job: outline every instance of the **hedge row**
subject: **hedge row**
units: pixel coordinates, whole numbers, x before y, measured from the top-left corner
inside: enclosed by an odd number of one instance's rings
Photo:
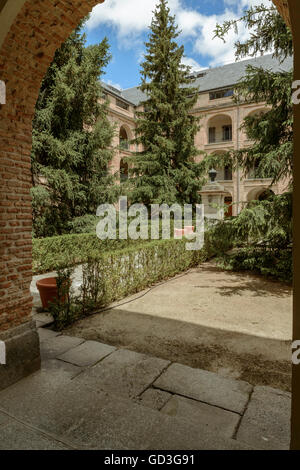
[[[104,241],[100,240],[95,233],[85,233],[81,234],[69,234],[38,239],[33,239],[33,274],[40,274],[84,263],[88,258],[91,252],[101,253],[124,249],[133,246],[148,244],[150,240],[133,240],[129,238],[126,240],[117,239],[113,240],[108,239]],[[171,234],[173,229],[173,224],[171,227]],[[161,227],[160,232],[161,235]]]
[[[156,282],[173,276],[201,263],[209,257],[209,253],[204,249],[196,251],[188,251],[185,246],[186,240],[172,240],[165,240],[153,241],[134,246],[121,250],[112,251],[108,253],[104,253],[89,260],[83,267],[83,273],[90,272],[89,268],[94,264],[98,276],[101,284],[101,289],[99,300],[103,305],[107,305],[116,300],[139,291],[151,285]]]
[[[33,239],[33,274],[39,274],[82,263],[88,259],[89,253],[93,252],[97,252],[101,253],[107,251],[122,249],[138,242],[131,240],[109,240],[101,241],[94,232],[89,234],[71,234],[38,239]]]
[[[146,242],[137,244],[120,250],[112,250],[108,252],[98,251],[90,252],[88,258],[82,265],[82,283],[79,295],[74,296],[61,292],[60,298],[68,298],[67,302],[60,302],[52,307],[52,312],[56,329],[61,330],[78,319],[91,314],[115,301],[140,291],[159,281],[166,279],[197,265],[209,258],[213,254],[205,248],[197,251],[186,251],[186,240],[177,240],[171,239]],[[69,285],[64,282],[71,273],[68,269],[59,271],[60,285]]]

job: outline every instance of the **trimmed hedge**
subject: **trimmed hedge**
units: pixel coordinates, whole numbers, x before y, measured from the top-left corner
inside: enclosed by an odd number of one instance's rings
[[[97,303],[103,306],[110,304],[111,302],[137,292],[159,281],[173,276],[205,261],[210,255],[205,249],[194,251],[187,251],[185,245],[187,240],[172,240],[163,240],[153,241],[126,248],[122,250],[117,250],[90,257],[87,263],[83,264],[83,275],[91,273],[91,267],[97,275],[101,286]]]
[[[59,299],[67,298],[67,302],[59,300],[56,304],[52,305],[51,312],[54,318],[55,329],[60,330],[77,320],[91,314],[115,301],[140,291],[158,282],[171,277],[203,262],[213,255],[210,250],[204,248],[198,251],[186,251],[186,240],[177,240],[171,239],[146,242],[133,245],[121,250],[112,250],[108,252],[94,251],[89,253],[87,259],[82,266],[82,283],[79,295],[75,296],[69,293],[63,292],[59,293]],[[69,269],[63,269],[58,272],[61,285],[66,285],[66,281],[71,273]]]
[[[117,239],[113,240],[108,239],[103,241],[98,238],[95,232],[91,233],[71,234],[42,238],[39,239],[33,238],[33,274],[41,274],[59,269],[65,268],[84,263],[88,259],[90,252],[101,253],[124,249],[129,247],[142,246],[152,242],[148,240],[133,240],[129,238],[126,240]],[[171,234],[173,229],[173,224],[171,224]],[[150,237],[150,228],[149,235]]]
[[[109,240],[101,241],[94,232],[89,234],[70,234],[38,239],[33,239],[33,274],[40,274],[56,270],[60,268],[64,268],[85,262],[91,252],[101,252],[119,249],[127,247],[138,242],[133,240]]]

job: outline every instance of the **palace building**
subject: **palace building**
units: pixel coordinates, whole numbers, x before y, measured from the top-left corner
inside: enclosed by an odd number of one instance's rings
[[[242,102],[237,104],[233,101],[234,87],[245,74],[247,65],[262,67],[267,70],[276,71],[287,71],[292,69],[293,65],[292,58],[287,58],[282,64],[270,54],[258,58],[237,62],[219,67],[206,69],[193,73],[195,80],[194,86],[199,90],[197,103],[192,112],[200,118],[200,128],[197,135],[195,144],[199,150],[208,154],[225,152],[231,149],[237,150],[252,145],[241,127],[246,116],[267,111],[269,107],[264,103],[256,103],[246,104]],[[121,182],[128,178],[128,167],[127,158],[134,152],[142,150],[130,142],[134,137],[136,128],[135,119],[136,111],[143,111],[142,102],[146,100],[146,96],[137,87],[121,90],[103,83],[104,91],[109,102],[109,119],[116,124],[116,133],[113,144],[118,149],[111,163],[111,171],[117,173]],[[216,168],[217,172],[216,181],[222,186],[224,193],[224,201],[228,206],[227,215],[238,215],[244,203],[254,200],[265,198],[271,191],[276,194],[280,194],[287,189],[288,181],[282,181],[272,186],[272,180],[257,177],[255,168],[245,176],[241,170],[233,172],[229,166],[225,168]],[[199,154],[199,161],[204,155]]]

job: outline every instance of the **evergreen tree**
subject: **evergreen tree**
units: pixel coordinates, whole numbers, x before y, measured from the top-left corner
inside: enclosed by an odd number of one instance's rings
[[[271,197],[264,201],[253,201],[246,205],[238,217],[220,223],[210,235],[212,244],[219,246],[225,262],[224,266],[233,269],[251,269],[286,280],[291,280],[292,276],[292,182],[293,152],[293,113],[291,97],[292,83],[292,71],[284,71],[274,72],[257,67],[249,66],[244,77],[236,87],[236,100],[247,103],[258,102],[266,102],[269,110],[264,113],[250,116],[245,119],[243,126],[248,136],[253,142],[252,146],[228,153],[223,157],[213,155],[206,158],[203,163],[205,169],[212,164],[232,164],[233,168],[240,167],[246,173],[255,167],[257,177],[272,178],[272,184],[283,178],[290,182],[290,186],[284,194]],[[223,39],[231,28],[237,29],[239,22],[244,23],[251,33],[248,41],[236,43],[236,55],[237,59],[263,52],[270,52],[281,61],[292,54],[293,49],[291,32],[274,6],[267,8],[264,4],[248,9],[239,21],[229,21],[217,26],[216,35]],[[229,245],[243,246],[243,249],[229,255],[224,254]]]
[[[292,89],[293,71],[281,71],[275,72],[258,67],[248,66],[244,77],[235,88],[235,101],[247,103],[258,102],[265,102],[269,108],[268,112],[249,116],[244,120],[243,127],[249,139],[254,142],[253,146],[242,149],[238,152],[231,152],[230,159],[236,169],[237,165],[242,168],[246,175],[251,169],[256,168],[256,175],[265,178],[272,178],[272,183],[278,182],[281,178],[292,179],[293,133],[292,129],[293,119],[293,108],[291,98]],[[243,22],[251,32],[250,38],[244,42],[237,41],[236,46],[236,59],[241,59],[247,56],[254,56],[263,52],[273,52],[273,56],[277,58],[281,63],[293,53],[292,36],[291,32],[274,6],[268,7],[262,4],[247,10],[242,18],[238,20],[227,21],[222,25],[217,25],[216,36],[223,39],[231,28],[238,29],[239,22]],[[228,155],[224,157],[228,163]]]
[[[142,64],[142,81],[140,89],[148,97],[144,103],[144,111],[137,113],[137,133],[136,144],[142,144],[143,150],[132,158],[131,178],[130,183],[133,187],[130,196],[132,201],[146,204],[155,203],[191,203],[199,201],[198,191],[201,187],[200,172],[200,165],[194,162],[198,152],[194,144],[194,139],[198,129],[198,119],[190,114],[197,100],[197,89],[192,87],[193,81],[190,68],[182,64],[182,59],[184,55],[184,48],[178,46],[175,40],[179,36],[179,32],[165,0],[160,0],[155,10],[150,29],[149,41],[145,44],[146,48],[145,60]]]
[[[80,31],[83,23],[82,22],[56,52],[54,59],[43,81],[37,102],[33,126],[32,168],[33,174],[33,187],[32,192],[33,200],[34,234],[38,236],[50,236],[68,231],[72,220],[94,214],[98,205],[113,199],[113,178],[108,171],[108,164],[113,155],[111,145],[114,129],[107,117],[107,105],[100,85],[99,78],[110,59],[108,43],[106,37],[100,44],[85,47],[86,37]]]

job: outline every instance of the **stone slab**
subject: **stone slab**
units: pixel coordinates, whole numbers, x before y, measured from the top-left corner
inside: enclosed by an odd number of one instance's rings
[[[82,368],[72,364],[61,361],[57,359],[48,359],[42,361],[41,366],[41,371],[48,374],[50,379],[53,383],[57,382],[57,384],[61,383],[65,383],[66,381],[71,380],[75,377],[82,372]]]
[[[212,405],[220,407],[224,409],[242,414],[244,411],[248,401],[252,386],[246,382],[231,379],[223,377],[215,373],[203,370],[193,368],[180,364],[174,363],[155,381],[153,385],[158,388]]]
[[[0,450],[66,450],[69,448],[60,442],[57,441],[25,426],[17,422],[11,420],[7,425],[1,428]]]
[[[53,322],[53,318],[51,314],[50,313],[46,313],[42,312],[44,313],[35,313],[33,316],[34,320],[39,323],[39,326],[44,326],[52,323]]]
[[[96,341],[85,341],[85,342],[69,350],[65,353],[57,357],[59,359],[66,362],[71,363],[80,367],[87,367],[93,365],[116,350],[116,348]]]
[[[75,379],[95,388],[96,389],[107,391],[120,396],[124,396],[132,398],[136,397],[144,391],[162,372],[171,362],[165,360],[124,349],[119,349],[104,359],[98,364],[91,368],[86,370]]]
[[[57,390],[71,381],[82,369],[74,365],[53,359],[42,361],[41,369],[20,381],[0,392],[0,410],[7,412],[11,415],[20,417],[28,415],[38,409],[41,416],[46,412],[48,396],[56,397]]]
[[[157,389],[152,388],[148,388],[139,398],[137,402],[144,406],[154,409],[159,410],[163,407],[172,396],[170,393]]]
[[[290,435],[291,399],[291,394],[270,387],[260,386],[255,387],[244,416],[242,419],[237,436],[237,440],[246,442],[260,449],[278,450],[285,449],[289,449]]]
[[[240,420],[240,415],[223,409],[183,397],[175,395],[162,407],[161,412],[172,416],[184,418],[191,423],[195,423],[201,429],[206,429],[211,431],[216,434],[221,434],[221,435],[229,438],[233,438],[239,422]]]
[[[38,332],[40,340],[40,342],[43,342],[50,339],[61,335],[61,333],[57,332],[54,331],[46,328],[38,327]]]
[[[2,413],[0,413],[0,427],[8,423],[9,419],[9,418],[6,414]]]
[[[10,386],[10,385],[31,374],[40,368],[41,359],[40,358],[40,347],[38,335],[34,321],[31,321],[24,324],[1,333],[0,336],[0,340],[4,341],[6,352],[6,365],[0,365],[0,390]]]
[[[77,448],[118,450],[139,449],[154,449],[158,450],[183,449],[248,449],[247,445],[204,430],[186,420],[164,414],[158,411],[138,405],[131,400],[114,396],[108,392],[92,389],[78,381],[74,380],[57,389],[55,393],[51,390],[44,387],[44,393],[34,393],[29,397],[23,387],[24,399],[23,404],[20,396],[21,386],[16,394],[16,388],[11,392],[5,391],[0,394],[0,406],[14,412],[15,417],[38,428],[44,432],[55,436]]]
[[[75,347],[84,342],[85,340],[80,338],[62,335],[47,339],[41,343],[41,355],[42,359],[56,358],[70,349]]]

